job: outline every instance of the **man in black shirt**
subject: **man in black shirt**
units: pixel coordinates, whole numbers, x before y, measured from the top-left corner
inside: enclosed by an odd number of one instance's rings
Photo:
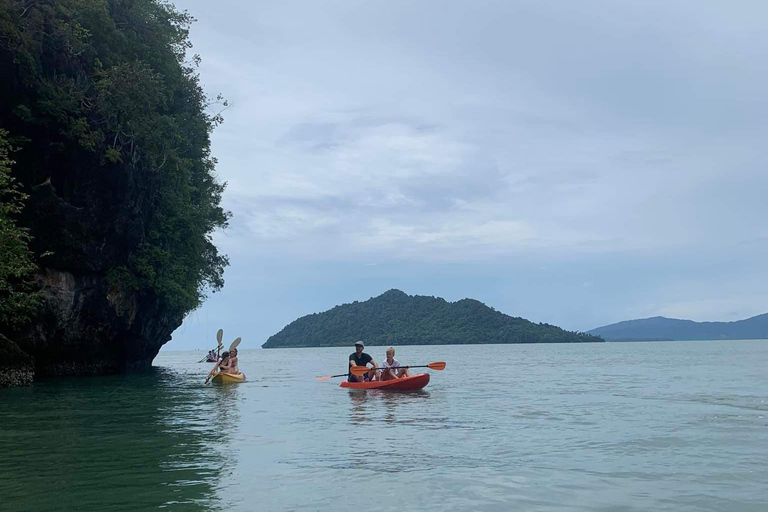
[[[361,376],[355,376],[350,373],[348,380],[350,382],[359,382],[370,381],[376,379],[378,375],[378,365],[369,354],[363,352],[364,348],[364,343],[358,340],[355,344],[355,353],[351,354],[349,358],[349,367],[356,366],[367,366],[368,362],[372,364],[373,368],[365,374]]]

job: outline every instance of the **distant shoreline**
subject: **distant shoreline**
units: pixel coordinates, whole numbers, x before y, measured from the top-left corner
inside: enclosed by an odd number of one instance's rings
[[[597,340],[595,341],[563,342],[526,342],[504,343],[451,343],[429,344],[400,344],[396,343],[388,344],[366,344],[366,349],[373,347],[378,347],[385,348],[391,346],[397,347],[452,346],[484,346],[493,345],[497,346],[514,345],[570,345],[593,344],[604,344],[607,340]],[[268,350],[288,348],[293,349],[299,349],[304,348],[308,349],[317,348],[342,348],[347,347],[354,351],[354,344],[344,345],[303,346],[260,347],[263,349]]]
[[[726,322],[697,322],[690,320],[670,318],[658,316],[649,318],[628,320],[592,329],[588,333],[600,336],[608,341],[645,341],[730,340],[768,339],[768,313],[741,320]]]
[[[373,348],[385,348],[389,346],[401,347],[448,346],[485,346],[492,345],[496,346],[515,345],[571,345],[617,343],[653,343],[686,342],[704,343],[717,342],[751,341],[760,342],[768,342],[768,338],[748,338],[743,339],[711,339],[689,340],[659,339],[655,339],[641,340],[637,339],[625,340],[614,340],[610,339],[603,341],[585,342],[575,343],[571,342],[535,343],[488,343],[454,344],[424,345],[420,344],[366,345],[366,350]],[[292,349],[344,348],[354,349],[353,345],[336,345],[332,346],[311,346],[279,347],[265,348],[260,346],[244,349],[238,349],[241,351]],[[159,353],[184,352],[204,352],[209,349],[193,348],[195,349],[163,349]]]

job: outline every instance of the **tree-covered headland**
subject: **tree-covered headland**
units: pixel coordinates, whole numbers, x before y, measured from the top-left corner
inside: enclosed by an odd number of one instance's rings
[[[209,134],[220,122],[225,102],[205,95],[196,69],[200,57],[190,54],[189,28],[194,18],[159,0],[0,0],[0,171],[3,200],[11,194],[12,202],[0,211],[3,231],[12,225],[18,233],[0,265],[0,297],[14,296],[20,312],[39,300],[38,310],[27,316],[27,327],[19,329],[0,316],[0,331],[18,340],[20,347],[47,361],[100,366],[106,372],[125,361],[145,365],[186,314],[200,305],[207,291],[221,288],[227,259],[212,243],[212,232],[227,225],[229,214],[219,206],[224,185],[217,181]],[[71,336],[88,336],[98,360],[72,360],[83,348]],[[28,302],[19,295],[28,292],[30,264],[34,265],[38,293]],[[18,275],[10,275],[6,268],[19,268]],[[80,303],[68,303],[75,296]]]
[[[449,302],[441,298],[426,296],[410,296],[399,290],[392,290],[366,301],[337,306],[327,311],[299,318],[268,339],[263,348],[339,346],[350,346],[359,339],[370,345],[427,345],[450,344],[603,342],[600,337],[587,334],[567,331],[555,326],[543,323],[534,323],[522,318],[508,316],[476,300],[466,299],[455,302]]]

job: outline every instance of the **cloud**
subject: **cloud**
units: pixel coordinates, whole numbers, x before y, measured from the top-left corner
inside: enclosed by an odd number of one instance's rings
[[[177,1],[201,20],[191,28],[195,51],[202,55],[201,79],[210,93],[223,93],[233,105],[212,137],[220,177],[229,183],[224,202],[234,213],[230,230],[216,239],[235,262],[227,275],[243,275],[242,268],[292,259],[307,266],[349,262],[372,273],[387,268],[388,276],[406,275],[410,265],[458,265],[449,278],[471,284],[477,272],[525,268],[526,276],[545,265],[547,278],[526,290],[544,309],[554,308],[562,321],[585,328],[640,312],[716,313],[716,307],[683,305],[720,295],[745,304],[755,296],[754,287],[767,282],[767,225],[768,156],[762,148],[767,135],[768,36],[763,28],[768,2],[743,2],[736,6],[695,1],[614,2],[609,0],[513,2],[481,0],[471,6],[459,1],[319,2],[292,0],[277,3],[221,1],[213,12],[203,0]],[[736,261],[750,273],[735,290],[726,276]],[[598,273],[610,262],[613,288],[606,288]],[[514,302],[515,307],[533,308],[534,300]],[[701,273],[682,279],[689,266]],[[347,268],[328,276],[341,281]],[[552,318],[531,308],[532,317]],[[705,290],[695,284],[698,279],[711,285]],[[421,268],[405,284],[420,278]]]
[[[767,74],[755,72],[754,64],[767,53],[759,27],[744,13],[685,3],[673,9],[661,1],[635,5],[592,1],[574,9],[550,1],[533,4],[483,2],[470,12],[457,3],[402,3],[403,16],[396,3],[365,5],[341,2],[319,8],[310,3],[290,2],[276,6],[231,4],[235,17],[217,17],[204,29],[221,37],[211,55],[204,60],[203,77],[235,98],[224,125],[213,138],[221,174],[230,182],[231,205],[242,232],[260,246],[294,237],[316,246],[318,236],[347,253],[375,248],[385,254],[429,259],[437,246],[461,257],[568,248],[593,251],[664,250],[684,244],[699,248],[707,244],[715,227],[726,244],[749,238],[752,227],[733,228],[736,217],[764,215],[767,208],[717,198],[730,187],[729,197],[768,186],[768,179],[756,170],[768,163],[756,144],[755,121],[767,108],[762,92]],[[253,20],[248,31],[238,20]]]

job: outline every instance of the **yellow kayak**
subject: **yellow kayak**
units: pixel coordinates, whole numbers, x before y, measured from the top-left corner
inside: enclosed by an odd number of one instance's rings
[[[245,375],[241,373],[239,374],[219,373],[213,377],[212,382],[217,383],[240,383],[245,382]]]

